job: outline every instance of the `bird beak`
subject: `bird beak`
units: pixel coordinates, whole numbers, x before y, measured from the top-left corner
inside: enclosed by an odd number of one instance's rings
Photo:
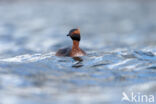
[[[70,34],[67,34],[67,36],[70,36]]]

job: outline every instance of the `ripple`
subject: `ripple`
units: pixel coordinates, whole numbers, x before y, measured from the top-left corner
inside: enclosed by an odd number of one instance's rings
[[[27,62],[33,62],[41,60],[54,56],[54,55],[53,51],[52,53],[44,54],[39,54],[29,55],[31,54],[22,55],[10,58],[2,59],[0,59],[1,62],[18,62],[22,63]]]

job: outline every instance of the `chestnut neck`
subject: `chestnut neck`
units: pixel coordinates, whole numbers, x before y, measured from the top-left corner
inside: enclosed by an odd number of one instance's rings
[[[79,49],[79,41],[75,40],[73,40],[73,44],[72,49]]]

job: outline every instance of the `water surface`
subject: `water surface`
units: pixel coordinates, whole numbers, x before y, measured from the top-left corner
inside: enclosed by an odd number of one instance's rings
[[[123,91],[129,94],[132,92],[156,96],[156,36],[156,17],[155,6],[156,2],[153,0],[147,1],[104,1],[89,1],[47,1],[43,2],[39,1],[37,2],[33,1],[25,2],[20,1],[18,2],[4,2],[0,3],[0,81],[0,104],[122,104],[129,104],[129,102],[121,102]],[[62,47],[71,46],[72,44],[71,40],[66,35],[71,28],[80,28],[82,37],[82,40],[80,45],[89,55],[78,58],[62,57],[55,57],[55,51]]]

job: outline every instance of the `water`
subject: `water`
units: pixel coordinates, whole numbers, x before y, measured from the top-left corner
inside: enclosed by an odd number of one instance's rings
[[[46,2],[38,1],[39,2],[31,1],[12,1],[14,2],[1,1],[0,6],[0,84],[0,104],[122,104],[129,104],[129,102],[121,102],[123,92],[130,94],[131,92],[149,95],[154,95],[156,98],[156,62],[156,14],[156,3],[154,0],[146,1],[135,1],[131,0],[123,1],[89,1],[91,2],[85,1],[44,1]],[[72,45],[71,40],[66,35],[71,28],[80,28],[82,37],[81,46],[89,55],[78,58],[62,57],[56,57],[55,52],[60,48]]]

